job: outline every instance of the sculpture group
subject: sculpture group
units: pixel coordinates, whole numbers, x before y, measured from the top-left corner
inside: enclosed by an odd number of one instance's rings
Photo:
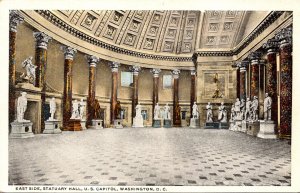
[[[232,105],[230,119],[231,121],[238,120],[254,121],[258,121],[258,104],[259,106],[258,98],[255,96],[254,95],[252,102],[248,97],[245,103],[244,99],[241,99],[237,98],[235,103]]]

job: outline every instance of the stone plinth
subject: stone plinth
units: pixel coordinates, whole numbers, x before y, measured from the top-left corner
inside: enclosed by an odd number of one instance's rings
[[[68,122],[66,127],[65,128],[66,131],[80,131],[82,130],[81,123],[80,124],[81,120],[79,119],[70,119]]]
[[[33,123],[31,122],[16,122],[16,121],[11,123],[11,129],[10,138],[27,138],[34,137],[34,135],[32,131],[32,127]]]
[[[156,128],[161,128],[161,121],[162,123],[161,119],[154,119],[153,122],[153,127]]]
[[[187,121],[184,119],[182,119],[181,122],[181,127],[187,127]]]
[[[164,123],[163,127],[166,128],[171,128],[172,127],[172,123],[171,119],[164,119],[163,123]]]
[[[198,128],[200,125],[199,119],[193,118],[191,118],[190,121],[190,126],[188,127],[193,128]]]
[[[220,122],[219,125],[219,129],[228,129],[229,128],[229,124],[226,122]]]
[[[44,122],[45,124],[45,128],[43,132],[43,134],[60,134],[62,132],[59,127],[59,125],[60,121],[56,120],[49,120]]]
[[[235,131],[242,131],[242,120],[235,120]]]
[[[144,127],[143,122],[143,117],[141,116],[139,117],[137,117],[133,118],[133,123],[132,127],[136,127],[134,128],[139,127]]]
[[[115,119],[114,122],[114,128],[118,128],[119,129],[123,128],[122,121],[122,119]]]
[[[93,129],[103,129],[103,120],[97,119],[92,119],[92,125],[88,128]]]
[[[219,129],[219,122],[206,122],[204,126],[204,129]]]
[[[82,129],[82,130],[86,130],[87,129],[86,126],[86,120],[81,120],[80,122]]]
[[[248,124],[247,121],[243,120],[242,122],[242,126],[241,131],[242,132],[246,133],[247,131]]]
[[[248,135],[257,136],[258,133],[260,128],[259,129],[260,125],[258,121],[249,121],[247,129],[247,133]]]
[[[235,124],[233,120],[231,121],[229,121],[229,126],[230,124],[229,129],[229,130],[234,131],[235,127]]]
[[[277,137],[274,132],[275,128],[275,126],[274,121],[270,121],[260,120],[260,125],[259,134],[258,132],[257,137],[267,139],[276,139]]]

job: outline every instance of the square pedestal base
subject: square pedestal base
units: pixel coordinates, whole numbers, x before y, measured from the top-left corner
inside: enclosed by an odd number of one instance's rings
[[[82,130],[86,130],[87,129],[86,126],[86,120],[81,120],[80,122],[82,129]]]
[[[260,126],[259,122],[255,121],[256,122],[251,122],[249,121],[247,129],[247,133],[248,135],[257,136],[258,133],[260,128],[258,127]]]
[[[204,126],[204,129],[219,129],[219,122],[206,122]]]
[[[81,120],[77,119],[70,119],[68,122],[67,126],[65,126],[67,127],[63,129],[66,131],[80,131],[82,130],[81,123],[80,124]]]
[[[229,128],[229,124],[226,122],[220,122],[219,125],[219,129],[228,129]]]
[[[246,133],[247,131],[248,124],[247,121],[243,120],[242,122],[242,126],[241,131],[242,132]]]
[[[164,123],[163,127],[166,128],[171,128],[172,126],[172,121],[169,119],[164,119],[164,120],[163,124]]]
[[[104,120],[97,119],[93,119],[92,121],[92,125],[88,128],[93,129],[103,129],[103,123],[102,125],[103,121]]]
[[[200,123],[199,120],[200,119],[192,118],[190,120],[190,126],[188,127],[193,128],[199,128]]]
[[[114,128],[118,128],[119,129],[123,128],[122,123],[122,119],[115,119],[114,122]]]
[[[235,122],[234,121],[230,121],[229,124],[229,130],[234,131],[235,131]]]
[[[56,120],[48,121],[50,120],[46,121],[45,122],[45,128],[43,132],[43,134],[59,134],[63,131],[60,130],[59,125],[60,121]]]
[[[34,135],[32,131],[32,127],[33,123],[31,122],[12,122],[11,125],[11,129],[10,138],[27,138],[34,137]]]
[[[257,137],[267,139],[276,139],[277,137],[274,132],[275,126],[274,122],[272,121],[268,121],[260,120],[260,129],[258,135],[257,133]]]
[[[143,120],[144,122],[143,117],[136,117],[133,119],[133,123],[132,127],[136,128],[140,128],[144,127],[143,122]]]
[[[159,119],[154,119],[153,122],[153,127],[156,128],[161,128],[161,122],[163,122]]]

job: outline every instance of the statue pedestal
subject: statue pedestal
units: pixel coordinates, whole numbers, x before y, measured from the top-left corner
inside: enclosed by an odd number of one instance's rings
[[[247,131],[248,124],[247,121],[243,120],[242,122],[242,126],[241,131],[242,132],[246,133]]]
[[[66,131],[80,131],[82,130],[81,123],[80,124],[81,120],[79,119],[70,119],[68,122],[67,126],[65,126],[67,127],[63,129]]]
[[[204,129],[219,129],[219,122],[206,122],[204,126]]]
[[[119,128],[117,129],[123,128],[122,123],[122,119],[115,119],[114,122],[114,128]]]
[[[161,128],[161,119],[154,119],[153,122],[153,127],[156,128]]]
[[[260,125],[259,134],[258,132],[257,137],[267,139],[276,139],[277,137],[274,133],[275,126],[274,121],[270,121],[260,120]]]
[[[92,125],[88,128],[93,129],[103,129],[103,123],[102,125],[103,120],[97,119],[92,119]]]
[[[59,127],[59,125],[60,121],[56,120],[47,120],[49,121],[45,121],[45,128],[43,132],[43,134],[58,134],[62,132]]]
[[[86,120],[81,120],[80,122],[82,129],[82,130],[86,130],[87,129],[86,126]]]
[[[172,127],[172,123],[171,119],[164,119],[163,123],[164,123],[163,127],[166,128],[171,128]]]
[[[193,128],[198,128],[200,125],[199,119],[195,118],[191,118],[190,121],[190,126],[188,127]]]
[[[16,121],[11,123],[11,129],[10,138],[27,138],[34,137],[34,135],[32,131],[32,127],[33,123],[29,121],[30,122],[16,122]]]
[[[228,129],[229,128],[229,124],[226,122],[220,122],[219,125],[219,129]]]
[[[229,125],[229,130],[234,131],[235,129],[235,122],[232,120],[230,120],[229,123],[230,127]]]
[[[235,120],[235,129],[233,130],[238,131],[242,131],[242,120]]]
[[[139,127],[145,127],[143,125],[143,121],[144,121],[142,116],[138,117],[133,118],[133,123],[132,127],[136,127],[134,128]]]
[[[257,136],[258,133],[260,128],[259,129],[260,125],[258,121],[249,121],[247,129],[247,133],[248,135]]]

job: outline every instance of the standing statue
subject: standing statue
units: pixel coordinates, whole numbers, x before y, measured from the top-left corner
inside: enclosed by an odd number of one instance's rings
[[[235,119],[241,119],[241,117],[240,113],[241,109],[240,110],[241,103],[239,99],[240,98],[237,98],[234,107],[235,105]]]
[[[26,92],[22,92],[20,97],[18,97],[17,102],[17,122],[29,122],[29,121],[24,119],[24,114],[27,108],[27,97],[26,99],[27,94]]]
[[[235,119],[235,107],[233,103],[231,109],[230,121],[234,121]]]
[[[135,110],[136,108],[136,118],[142,118],[142,114],[141,111],[142,109],[140,103],[137,104]]]
[[[92,106],[93,110],[93,119],[101,119],[100,112],[101,110],[99,102],[97,99],[95,99]]]
[[[47,120],[51,121],[54,121],[55,120],[54,116],[56,111],[56,104],[54,96],[50,101],[49,106],[50,104],[50,113],[51,115],[49,119]]]
[[[252,121],[257,121],[258,119],[258,99],[256,95],[255,97],[254,95],[253,100],[251,104],[251,112],[252,116],[251,117]]]
[[[121,106],[120,101],[117,101],[115,112],[115,118],[117,119],[121,119]]]
[[[240,108],[240,117],[243,121],[245,118],[245,100],[243,99],[241,99]]]
[[[168,106],[168,102],[164,107],[164,119],[171,119],[170,111],[170,107]]]
[[[36,78],[35,68],[36,70],[37,66],[33,65],[32,60],[32,56],[28,57],[30,58],[25,59],[22,63],[22,67],[25,68],[26,72],[26,75],[21,75],[25,77],[24,78],[29,80],[30,82],[34,82]]]
[[[181,108],[178,103],[177,103],[175,107],[175,120],[181,120]]]
[[[246,105],[244,116],[244,120],[249,120],[251,116],[251,109],[250,111],[251,103],[250,98],[247,98],[246,103],[245,107]]]
[[[227,110],[225,109],[224,102],[222,102],[219,108],[218,119],[220,122],[225,122],[226,124],[227,120]]]
[[[264,106],[264,120],[271,120],[271,114],[272,100],[270,96],[269,97],[268,93],[265,93]]]
[[[206,104],[207,115],[206,122],[213,122],[213,118],[212,120],[213,115],[212,110],[212,106],[210,102],[208,102],[207,106]]]
[[[81,120],[83,120],[83,118],[85,110],[86,105],[84,101],[83,100],[82,98],[79,104],[79,115]]]
[[[76,99],[75,101],[74,99],[72,106],[72,114],[71,119],[79,119],[80,118],[79,115],[79,104]]]
[[[198,107],[195,101],[192,107],[192,118],[197,119],[199,118],[199,112]]]
[[[159,119],[160,117],[160,107],[158,103],[155,105],[154,112],[154,119]]]

